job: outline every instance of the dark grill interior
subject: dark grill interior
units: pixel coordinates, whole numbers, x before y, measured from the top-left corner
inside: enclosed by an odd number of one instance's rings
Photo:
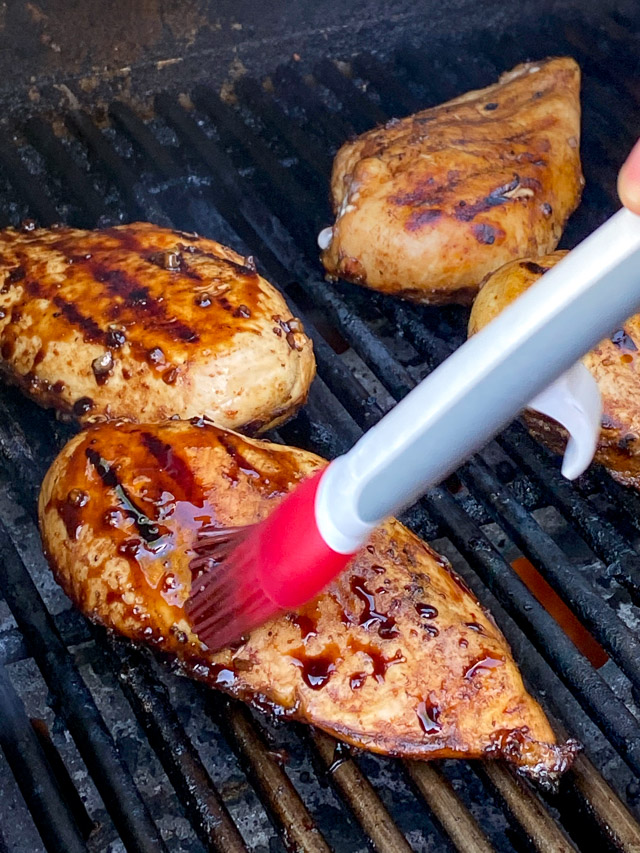
[[[516,424],[407,514],[407,522],[446,555],[495,617],[509,640],[528,684],[558,727],[585,744],[585,751],[556,793],[536,791],[502,764],[451,762],[414,764],[349,753],[326,735],[259,716],[239,704],[167,672],[147,653],[89,626],[58,590],[42,558],[35,522],[35,503],[42,474],[71,431],[9,389],[0,394],[0,747],[0,850],[23,851],[366,851],[497,851],[640,850],[640,653],[640,498],[594,467],[574,485],[564,481],[554,460]],[[378,58],[363,52],[344,63],[291,61],[264,80],[241,77],[230,100],[200,85],[186,96],[163,92],[155,99],[155,116],[144,120],[124,102],[113,102],[103,117],[80,112],[33,118],[6,131],[0,141],[0,217],[6,225],[32,217],[44,226],[57,221],[87,227],[142,218],[214,237],[256,257],[262,271],[283,290],[314,341],[319,371],[308,406],[278,434],[280,439],[331,456],[343,451],[426,373],[463,341],[467,312],[457,308],[416,308],[346,284],[327,285],[317,261],[316,233],[330,221],[326,186],[333,153],[347,135],[490,82],[521,60],[569,52],[583,66],[583,162],[587,183],[582,205],[569,224],[562,245],[570,247],[616,209],[615,180],[620,163],[640,132],[639,21],[619,13],[594,24],[572,18],[541,19],[536,28],[409,44]],[[592,636],[579,649],[509,565],[521,556],[527,557]]]

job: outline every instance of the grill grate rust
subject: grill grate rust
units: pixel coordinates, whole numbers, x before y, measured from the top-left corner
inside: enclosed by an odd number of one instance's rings
[[[594,47],[603,37],[582,22],[527,32],[527,43],[480,34],[463,46],[473,58],[459,63],[457,43],[405,49],[383,62],[364,53],[351,63],[351,78],[329,60],[312,69],[290,65],[276,70],[267,89],[249,78],[237,84],[234,106],[202,86],[192,93],[195,111],[187,111],[171,93],[156,98],[157,118],[145,124],[125,103],[111,105],[112,127],[101,131],[87,114],[75,112],[64,117],[73,139],[59,138],[42,118],[17,128],[43,161],[45,173],[36,179],[29,169],[29,150],[0,139],[0,165],[15,193],[6,205],[48,224],[60,218],[85,226],[140,217],[230,239],[258,255],[263,270],[281,287],[313,338],[321,376],[306,412],[281,430],[282,437],[329,455],[341,452],[388,408],[384,400],[401,399],[419,379],[425,363],[434,367],[463,339],[464,312],[414,308],[347,285],[329,286],[319,280],[314,234],[330,219],[325,193],[331,154],[349,132],[491,82],[501,71],[530,56],[571,51],[585,68],[583,158],[588,180],[584,203],[566,234],[568,246],[613,211],[616,168],[640,129],[634,125],[626,99],[640,99],[631,77],[634,46],[627,32],[611,19],[605,26],[606,42],[615,46],[616,72]],[[515,425],[458,473],[478,516],[465,513],[465,496],[433,488],[410,519],[445,538],[457,568],[500,623],[527,678],[549,712],[584,742],[591,760],[582,755],[556,798],[543,797],[501,764],[460,771],[475,784],[461,787],[452,766],[405,765],[417,795],[403,815],[382,787],[366,777],[365,763],[352,756],[343,764],[334,761],[334,742],[325,735],[286,735],[302,753],[320,759],[315,784],[330,782],[346,806],[348,833],[339,835],[289,766],[281,766],[249,710],[193,686],[174,688],[202,698],[216,729],[224,734],[274,826],[273,842],[291,850],[361,850],[367,836],[378,851],[521,849],[522,842],[539,851],[586,850],[597,841],[616,850],[640,850],[640,829],[621,800],[636,808],[634,777],[640,777],[640,729],[631,690],[638,689],[637,581],[640,564],[626,491],[595,473],[573,487],[561,479],[550,456]],[[183,847],[174,835],[171,849],[258,850],[248,823],[234,823],[233,801],[173,705],[173,694],[158,686],[147,654],[86,628],[81,618],[50,615],[42,596],[28,579],[33,560],[13,524],[0,527],[0,589],[19,627],[0,634],[0,659],[8,669],[29,655],[35,658],[119,836],[128,850],[165,850],[159,818],[140,789],[135,771],[118,754],[115,741],[74,661],[78,643],[93,649],[108,676],[118,679],[132,711],[161,764],[191,828]],[[0,445],[5,479],[27,512],[27,529],[34,533],[34,497],[45,466],[68,432],[29,404],[7,393],[0,402]],[[509,567],[508,547],[527,555],[612,658],[597,672]],[[50,780],[49,818],[39,824],[46,850],[93,848],[62,809],[55,809],[55,784],[32,740],[20,755],[28,774]],[[497,471],[496,458],[505,458],[533,484],[535,512]],[[553,506],[579,556],[546,526],[540,514]],[[336,354],[322,333],[329,323],[351,348],[350,362]],[[9,681],[0,698],[16,710],[15,725],[25,728],[20,705]],[[387,393],[375,399],[356,375],[374,376]],[[493,824],[482,811],[489,806],[503,816]],[[401,764],[378,762],[401,779]],[[477,784],[484,793],[480,804],[468,794]],[[513,838],[504,833],[510,819],[517,828]],[[612,786],[594,768],[605,766]],[[120,154],[125,138],[133,153]],[[179,144],[166,143],[168,128]]]

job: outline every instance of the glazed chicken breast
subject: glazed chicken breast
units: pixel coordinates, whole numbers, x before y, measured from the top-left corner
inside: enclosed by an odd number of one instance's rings
[[[186,673],[268,711],[312,724],[356,746],[391,755],[419,757],[504,757],[535,778],[551,780],[570,765],[577,746],[572,742],[559,746],[540,706],[527,694],[506,642],[495,623],[445,561],[395,519],[381,525],[341,578],[304,609],[275,618],[232,647],[214,654],[198,641],[185,615],[184,605],[207,560],[207,531],[256,523],[270,512],[286,492],[325,463],[308,452],[250,439],[202,422],[200,426],[177,421],[162,425],[102,424],[89,428],[70,441],[50,468],[42,487],[39,510],[43,543],[55,576],[75,603],[90,618],[129,637],[176,656]]]
[[[622,484],[640,489],[640,359],[637,354],[640,343],[640,315],[634,315],[624,325],[585,356],[582,360],[596,380],[603,400],[603,417],[595,459],[606,467],[613,478]],[[483,286],[472,309],[469,325],[469,335],[476,333],[566,255],[566,251],[559,251],[540,258],[526,259],[508,264],[489,277]],[[555,420],[528,409],[522,417],[532,435],[558,453],[564,453],[567,437],[566,431]]]
[[[583,183],[579,154],[580,126],[580,70],[572,58],[558,58],[520,65],[502,76],[496,84],[399,120],[395,119],[343,145],[335,158],[331,184],[336,223],[319,234],[323,262],[330,278],[341,278],[421,303],[471,303],[484,276],[514,258],[548,253],[556,247],[567,219],[579,204]]]
[[[304,401],[316,368],[311,345],[299,320],[293,318],[282,296],[256,272],[253,262],[212,240],[142,222],[94,231],[67,228],[0,230],[0,372],[43,406],[56,408],[84,423],[113,417],[153,423],[171,417],[205,416],[222,425],[254,432],[277,424],[292,414]]]

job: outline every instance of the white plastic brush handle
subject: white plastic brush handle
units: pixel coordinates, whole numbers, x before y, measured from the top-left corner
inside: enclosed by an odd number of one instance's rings
[[[577,360],[640,309],[640,217],[622,208],[477,334],[467,341],[370,430],[346,454],[333,461],[322,478],[316,500],[316,522],[329,547],[345,555],[359,549],[377,523],[414,502],[426,490],[441,481],[480,448]]]

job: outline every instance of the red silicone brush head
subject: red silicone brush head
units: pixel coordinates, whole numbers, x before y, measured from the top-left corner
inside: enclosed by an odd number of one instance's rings
[[[290,493],[268,518],[255,526],[222,530],[207,528],[202,531],[196,547],[197,557],[192,561],[191,568],[206,570],[194,583],[191,596],[186,605],[186,612],[199,639],[211,649],[218,649],[229,645],[282,611],[294,609],[312,599],[338,574],[343,570],[353,555],[338,553],[329,547],[319,532],[315,515],[315,497],[323,472],[319,472]]]

